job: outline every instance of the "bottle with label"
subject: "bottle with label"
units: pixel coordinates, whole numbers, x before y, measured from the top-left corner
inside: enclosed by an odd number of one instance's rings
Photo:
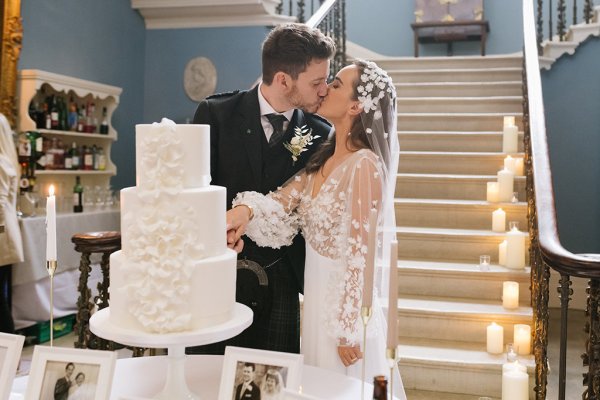
[[[86,119],[85,114],[85,106],[82,104],[78,111],[77,132],[84,132],[85,130]]]
[[[101,170],[102,171],[106,170],[106,157],[104,152],[103,147],[99,146],[96,154],[97,166],[97,170]]]
[[[102,116],[102,121],[100,127],[100,133],[103,134],[108,134],[109,127],[108,125],[107,108],[105,107],[103,107]]]
[[[21,164],[20,162],[21,168],[21,173],[19,181],[20,194],[23,194],[30,191],[31,189],[29,177],[27,175],[28,168],[28,164],[26,162],[22,162]]]
[[[388,400],[387,393],[387,380],[386,376],[379,375],[374,377],[373,388],[373,395],[372,400]]]
[[[83,154],[83,169],[86,170],[93,170],[93,163],[94,165],[93,155],[90,147],[84,145],[82,150]]]
[[[76,176],[76,182],[73,188],[73,211],[74,213],[78,213],[83,212],[83,187],[81,184],[80,180],[80,176]]]
[[[99,170],[99,162],[98,151],[98,147],[94,144],[91,149],[92,155],[93,164],[92,169],[95,170]]]
[[[68,129],[71,131],[77,131],[78,122],[78,118],[77,105],[74,100],[72,95],[70,98],[69,106],[68,119]]]
[[[73,169],[72,166],[72,155],[71,148],[70,150],[66,144],[63,150],[64,158],[64,169],[69,170]]]
[[[57,97],[53,95],[51,98],[50,116],[51,120],[51,128],[49,129],[58,130],[59,128],[59,110],[56,98]]]
[[[72,145],[70,152],[71,158],[71,168],[72,170],[76,170],[81,169],[81,159],[79,150],[76,144],[76,142],[73,142]]]

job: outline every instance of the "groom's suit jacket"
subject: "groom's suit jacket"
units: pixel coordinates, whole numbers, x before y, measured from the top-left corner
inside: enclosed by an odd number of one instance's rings
[[[238,91],[211,96],[200,103],[195,114],[194,124],[210,124],[211,144],[211,184],[227,187],[227,209],[231,207],[232,200],[240,191],[255,191],[265,194],[275,190],[302,169],[321,142],[327,138],[331,128],[325,119],[296,109],[280,144],[273,147],[268,145],[261,123],[258,96],[258,86],[248,91]],[[255,261],[264,267],[279,259],[284,260],[268,269],[269,280],[280,280],[276,285],[279,291],[292,292],[297,298],[297,293],[303,290],[305,246],[302,236],[298,234],[292,245],[282,249],[259,247],[248,238],[244,236],[244,250],[238,257]],[[319,135],[295,163],[292,159],[291,154],[283,144],[290,141],[294,134],[294,128],[305,125],[312,129],[313,135]],[[284,344],[282,349],[274,341],[273,337],[256,338],[259,342],[264,340],[272,343],[247,344],[250,347],[269,348],[286,352]],[[285,327],[285,321],[271,321],[269,325],[278,324]],[[278,293],[273,294],[273,306],[277,307]],[[291,318],[296,318],[297,310],[289,310]],[[270,269],[277,270],[275,276],[271,276]]]

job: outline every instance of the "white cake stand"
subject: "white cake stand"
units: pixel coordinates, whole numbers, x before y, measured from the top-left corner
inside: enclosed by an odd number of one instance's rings
[[[154,399],[166,400],[179,399],[200,400],[199,396],[190,391],[185,381],[184,373],[185,347],[203,345],[218,342],[238,335],[252,323],[253,313],[251,308],[236,302],[231,319],[221,324],[208,328],[185,332],[160,334],[139,332],[113,325],[109,318],[109,308],[103,309],[93,314],[90,319],[90,330],[97,336],[123,344],[132,346],[156,348],[168,348],[168,367],[166,383],[162,390]]]

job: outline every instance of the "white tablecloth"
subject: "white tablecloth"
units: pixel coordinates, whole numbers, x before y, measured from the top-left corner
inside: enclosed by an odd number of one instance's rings
[[[46,268],[46,241],[45,216],[20,218],[20,225],[23,239],[24,261],[13,266],[12,280],[13,302],[13,316],[17,328],[33,324],[37,321],[44,321],[49,319],[49,291],[50,281]],[[58,269],[54,279],[54,293],[55,317],[59,317],[76,312],[77,293],[77,287],[79,276],[78,270],[81,254],[75,251],[71,238],[74,234],[83,232],[120,230],[120,213],[118,209],[108,209],[77,213],[57,214],[57,245]],[[97,268],[92,268],[92,276],[89,281],[89,287],[95,288],[101,275]],[[92,262],[100,257],[93,257]]]
[[[165,383],[167,364],[166,356],[149,357],[121,359],[117,361],[113,381],[110,400],[125,398],[150,398],[161,390]],[[305,365],[302,372],[302,387],[304,393],[325,400],[360,400],[360,394],[361,382],[357,379],[349,377],[327,370]],[[186,381],[190,390],[201,396],[201,400],[217,400],[223,360],[223,356],[194,355],[186,357],[185,370]],[[12,389],[14,394],[25,394],[28,376],[15,379]],[[372,385],[365,384],[366,399],[372,395]]]

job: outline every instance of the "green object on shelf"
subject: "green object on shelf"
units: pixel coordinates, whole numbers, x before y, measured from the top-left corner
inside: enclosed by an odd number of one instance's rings
[[[50,341],[50,320],[47,321],[42,321],[35,324],[19,330],[15,333],[23,335],[26,337],[25,341],[26,345],[40,344]],[[76,314],[72,314],[58,318],[55,318],[53,323],[54,339],[64,336],[73,331],[76,318]]]

